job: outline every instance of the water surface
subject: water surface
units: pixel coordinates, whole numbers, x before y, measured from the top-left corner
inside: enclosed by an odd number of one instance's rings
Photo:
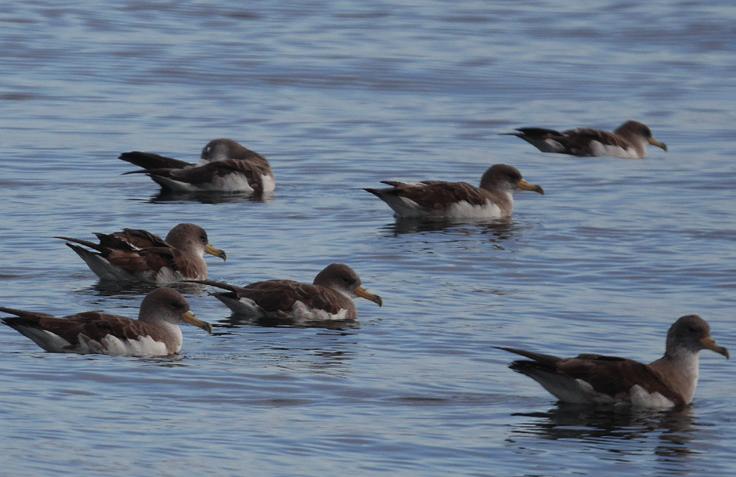
[[[367,287],[383,296],[384,308],[360,300],[360,326],[346,329],[265,328],[232,321],[227,309],[201,289],[184,289],[197,315],[218,325],[214,337],[186,327],[183,355],[171,359],[137,359],[47,354],[9,328],[0,329],[2,475],[136,475],[144,469],[155,475],[484,475],[733,475],[734,409],[732,364],[711,353],[702,354],[700,385],[693,408],[671,413],[616,413],[561,407],[534,382],[505,368],[512,357],[492,346],[511,345],[565,355],[590,350],[652,360],[662,352],[667,327],[682,314],[698,313],[711,322],[715,338],[732,349],[736,251],[733,139],[736,135],[736,7],[729,3],[595,1],[580,6],[541,2],[301,2],[297,5],[257,2],[236,6],[221,2],[79,2],[73,6],[45,1],[7,4],[0,18],[0,121],[3,173],[0,177],[0,303],[61,314],[97,308],[134,317],[145,288],[119,289],[104,286],[54,234],[92,238],[92,233],[137,226],[163,235],[177,222],[195,222],[206,228],[213,244],[228,251],[228,262],[210,261],[210,277],[239,284],[280,276],[309,281],[327,263],[344,260],[356,269]],[[518,194],[513,220],[491,224],[426,224],[394,221],[387,206],[361,190],[383,179],[444,179],[476,182],[489,164],[514,164],[547,195]],[[145,176],[121,176],[129,167],[115,157],[134,148],[194,161],[203,145],[214,137],[232,137],[268,157],[275,170],[278,190],[268,202],[166,197]],[[646,122],[671,151],[653,150],[647,160],[582,159],[542,154],[518,139],[497,134],[522,126],[614,128],[628,118]]]

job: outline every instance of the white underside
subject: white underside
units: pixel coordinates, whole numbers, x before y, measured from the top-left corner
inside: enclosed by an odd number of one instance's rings
[[[337,314],[332,314],[324,310],[307,307],[304,303],[297,301],[293,307],[291,313],[294,318],[294,321],[302,323],[316,321],[320,322],[329,321],[345,321],[348,313],[348,309],[341,309]]]
[[[563,152],[565,148],[564,148],[562,144],[555,140],[550,138],[548,138],[543,141],[544,144],[537,145],[541,150],[545,152]]]
[[[601,404],[622,405],[646,408],[669,408],[674,407],[674,403],[657,392],[650,393],[638,385],[634,385],[629,391],[628,395],[615,398],[606,394],[596,392],[589,383],[581,379],[573,379],[549,373],[538,373],[531,376],[549,392],[562,402],[580,404]]]
[[[628,159],[641,159],[635,148],[632,147],[628,148],[623,148],[619,146],[602,144],[598,141],[593,140],[590,144],[593,155],[598,156],[610,156]]]
[[[216,297],[232,310],[236,314],[254,320],[269,318],[300,323],[334,321],[346,321],[348,314],[348,309],[341,309],[337,314],[331,314],[324,310],[310,308],[300,301],[296,301],[291,310],[287,313],[282,312],[272,313],[268,313],[259,306],[253,300],[246,298],[241,298],[236,300],[222,294],[217,294]]]
[[[488,200],[484,205],[473,205],[465,201],[456,202],[449,207],[439,210],[430,210],[423,208],[414,201],[405,197],[397,196],[399,197],[383,197],[387,204],[394,210],[397,217],[406,218],[422,218],[481,219],[494,219],[503,217],[500,207]]]
[[[274,176],[270,174],[266,174],[261,176],[262,183],[263,187],[263,193],[270,193],[274,191],[275,189],[275,180]]]
[[[157,176],[156,178],[159,183],[169,189],[176,192],[236,192],[248,194],[253,194],[254,190],[248,181],[245,175],[240,173],[232,173],[221,176],[216,176],[213,182],[205,183],[197,185],[176,180],[169,178]],[[272,192],[275,188],[275,178],[271,175],[262,175],[263,187],[264,193]]]
[[[99,255],[80,248],[73,249],[85,262],[88,266],[101,280],[123,282],[131,282],[142,281],[159,284],[164,284],[177,282],[186,279],[204,280],[208,278],[206,272],[195,277],[184,277],[180,272],[172,270],[168,267],[162,267],[156,274],[151,271],[142,273],[132,274],[118,267],[113,265],[106,259]]]
[[[175,283],[185,279],[193,279],[200,280],[207,279],[207,275],[194,277],[184,277],[180,272],[172,270],[168,267],[162,267],[157,273],[147,272],[132,274],[124,270],[109,263],[105,258],[98,255],[93,255],[94,259],[88,260],[85,257],[85,261],[89,267],[100,279],[108,281],[127,282],[131,282],[142,281],[159,284]]]
[[[61,337],[51,332],[31,327],[17,326],[20,332],[46,351],[62,353],[93,354],[102,354],[116,356],[129,356],[144,357],[165,356],[170,354],[167,349],[165,343],[156,341],[149,336],[142,336],[134,340],[123,340],[111,335],[107,335],[100,341],[93,340],[83,334],[79,334],[79,344],[74,347],[67,341]],[[182,342],[181,331],[177,325],[179,337],[176,352],[180,351]]]
[[[636,407],[657,408],[664,409],[674,407],[674,403],[667,398],[658,393],[659,392],[649,393],[641,387],[636,385],[631,388],[630,393],[631,405]]]
[[[85,250],[74,249],[85,262],[88,266],[100,279],[110,281],[135,281],[138,279],[135,276],[118,267],[112,265],[108,260],[101,256]]]

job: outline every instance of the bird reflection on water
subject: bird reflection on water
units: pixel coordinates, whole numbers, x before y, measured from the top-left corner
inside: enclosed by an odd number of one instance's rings
[[[312,321],[305,323],[293,324],[295,323],[285,323],[279,320],[266,318],[254,319],[246,317],[237,314],[233,314],[228,317],[220,320],[218,326],[226,328],[236,328],[244,326],[278,327],[295,328],[322,328],[334,330],[342,330],[360,328],[360,323],[356,320],[346,320],[338,321],[334,320],[326,321]]]
[[[605,445],[610,451],[624,456],[631,453],[639,454],[650,449],[663,464],[682,463],[682,458],[696,453],[689,444],[695,439],[699,429],[691,406],[670,410],[661,410],[581,406],[569,404],[560,404],[546,412],[534,413],[518,413],[513,415],[530,418],[514,426],[508,441],[517,441],[526,436],[537,436],[547,440],[572,440],[584,445],[589,444],[597,446]],[[641,441],[640,445],[631,446],[631,440]],[[525,439],[524,445],[528,446],[530,442]],[[656,439],[653,446],[649,440]]]
[[[406,234],[432,232],[451,232],[464,235],[475,234],[487,234],[491,236],[491,241],[500,242],[513,237],[522,227],[511,219],[478,220],[476,221],[468,220],[432,219],[397,218],[394,223],[385,225],[382,229],[386,231],[387,235],[396,236]]]
[[[243,193],[205,192],[181,192],[161,191],[151,196],[147,202],[152,204],[161,203],[179,203],[198,202],[204,204],[214,204],[229,203],[250,202],[267,203],[273,199],[273,194],[251,195]]]
[[[116,282],[100,280],[91,285],[77,290],[78,293],[88,295],[104,297],[130,296],[139,298],[141,294],[147,294],[162,285],[144,282]],[[201,296],[206,295],[206,289],[204,286],[194,283],[174,282],[176,283],[167,283],[166,286],[173,288],[183,294]]]

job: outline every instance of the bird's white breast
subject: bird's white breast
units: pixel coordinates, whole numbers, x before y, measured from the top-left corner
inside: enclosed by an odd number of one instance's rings
[[[473,205],[466,201],[461,201],[452,204],[448,209],[445,215],[451,218],[469,218],[486,219],[501,218],[503,215],[499,206],[491,201],[487,201],[482,205]]]
[[[348,310],[343,308],[338,312],[334,314],[322,309],[310,308],[300,301],[296,301],[293,306],[291,313],[295,322],[310,322],[333,321],[343,321],[347,320]]]
[[[663,409],[674,407],[675,404],[670,400],[658,392],[649,393],[645,389],[638,385],[635,385],[629,390],[631,405],[637,407]]]
[[[167,349],[165,343],[156,341],[149,336],[141,336],[136,339],[120,339],[111,335],[107,335],[101,340],[102,354],[118,356],[135,356],[142,357],[165,356],[169,354]],[[181,340],[179,340],[179,349],[181,346]],[[177,348],[176,352],[180,351]]]
[[[612,156],[627,159],[638,159],[640,158],[635,148],[631,147],[625,148],[615,145],[607,145],[595,140],[592,140],[590,145],[592,151],[595,156]]]
[[[263,187],[262,189],[264,193],[269,193],[275,191],[275,179],[273,175],[269,174],[261,175],[261,179]]]
[[[222,176],[217,176],[212,183],[206,184],[202,184],[199,190],[208,191],[237,192],[253,193],[253,189],[250,184],[249,184],[245,175],[237,172],[233,172]]]

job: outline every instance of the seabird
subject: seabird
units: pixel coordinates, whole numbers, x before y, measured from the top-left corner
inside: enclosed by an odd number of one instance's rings
[[[176,290],[169,288],[159,288],[146,295],[141,304],[137,320],[98,311],[83,312],[63,317],[56,317],[43,313],[0,307],[0,311],[15,316],[1,319],[4,323],[30,339],[43,349],[49,352],[148,357],[173,355],[180,352],[183,342],[180,324],[185,323],[201,328],[211,333],[211,325],[198,319],[190,310],[187,300]]]
[[[579,128],[559,132],[555,130],[533,127],[516,129],[514,133],[506,133],[520,138],[528,142],[543,152],[567,154],[577,156],[611,156],[628,159],[643,159],[646,155],[646,145],[652,145],[667,151],[667,145],[655,139],[649,127],[642,123],[630,120],[624,123],[612,132],[588,128]]]
[[[691,403],[697,386],[699,367],[699,350],[708,349],[729,358],[729,351],[724,347],[718,346],[711,336],[709,324],[697,315],[688,315],[680,318],[670,327],[667,336],[665,353],[663,357],[647,365],[630,359],[592,354],[582,354],[572,358],[561,358],[513,348],[501,347],[500,349],[530,358],[512,362],[510,368],[535,380],[562,402],[584,404],[601,404],[630,405],[638,407],[663,408],[684,406]]]
[[[258,195],[271,192],[275,189],[275,180],[270,165],[264,157],[231,139],[219,138],[211,141],[202,149],[200,164],[193,164],[153,153],[136,151],[122,153],[118,158],[144,169],[126,173],[145,173],[161,186],[163,190],[174,192],[237,192]]]
[[[356,297],[364,298],[382,306],[382,299],[362,287],[360,279],[355,271],[345,264],[330,264],[317,274],[312,284],[288,280],[270,280],[257,282],[241,287],[231,285],[226,283],[207,280],[197,282],[228,290],[228,292],[213,294],[236,314],[252,320],[281,324],[306,324],[318,322],[353,321],[357,319],[357,310],[351,298]]]
[[[66,245],[77,253],[100,279],[115,281],[142,281],[156,283],[169,283],[187,279],[207,279],[208,273],[204,254],[210,254],[226,260],[226,253],[210,244],[205,230],[194,224],[182,223],[172,228],[164,240],[157,236],[144,230],[128,229],[110,234],[96,233],[99,243],[63,236],[54,237],[67,241]]]
[[[393,187],[380,189],[366,188],[365,190],[375,195],[388,204],[395,212],[396,217],[403,218],[471,218],[494,219],[508,217],[512,215],[513,201],[512,192],[517,189],[533,191],[544,195],[542,187],[527,182],[516,167],[503,164],[496,164],[487,169],[481,179],[479,188],[464,182],[424,181],[416,183],[406,183],[395,181],[380,181]]]

